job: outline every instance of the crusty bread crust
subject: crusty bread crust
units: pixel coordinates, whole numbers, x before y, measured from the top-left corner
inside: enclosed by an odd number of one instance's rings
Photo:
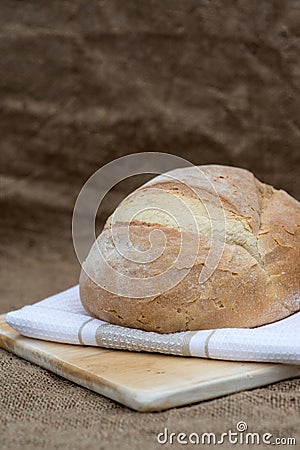
[[[108,219],[106,226],[98,238],[83,266],[80,278],[80,292],[82,304],[91,315],[114,324],[163,333],[229,327],[254,327],[281,319],[300,309],[300,203],[284,192],[262,183],[246,170],[238,168],[212,165],[199,167],[206,180],[189,167],[172,172],[189,186],[161,176],[155,178],[137,190],[134,196],[127,197],[119,206],[118,220],[114,225],[122,237],[128,229],[133,246],[145,248],[149,245],[149,232],[160,229],[166,238],[165,252],[154,261],[146,264],[131,261],[120,254],[115,246],[112,234],[112,218]],[[173,264],[172,270],[175,275],[186,269],[186,275],[169,290],[149,297],[121,295],[117,293],[119,280],[117,275],[111,281],[115,287],[115,294],[106,289],[104,280],[112,274],[99,256],[98,245],[107,263],[118,272],[135,279],[154,276],[165,271],[176,258],[180,250],[181,237],[186,237],[184,250],[187,256],[194,252],[196,242],[199,248],[194,262],[180,265]],[[160,195],[166,191],[187,203],[199,226],[197,234],[188,226],[182,229],[159,212],[142,211],[130,224],[126,222],[134,208],[157,204]],[[211,276],[203,283],[199,283],[199,275],[205,266],[212,243],[204,204],[211,201],[214,196],[219,198],[226,217],[226,236],[214,235],[214,247],[222,246],[220,259]]]

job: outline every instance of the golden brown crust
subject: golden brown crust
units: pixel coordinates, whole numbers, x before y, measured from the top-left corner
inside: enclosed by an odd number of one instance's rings
[[[300,309],[300,207],[298,202],[283,191],[274,190],[272,196],[268,196],[263,203],[260,230],[258,234],[258,247],[261,254],[268,282],[267,297],[270,303],[276,303],[281,305],[284,317]]]
[[[227,327],[254,327],[278,320],[300,309],[300,204],[284,191],[279,191],[258,181],[251,173],[243,169],[220,166],[200,166],[201,170],[213,185],[213,189],[186,169],[180,169],[180,179],[185,180],[206,199],[217,193],[221,200],[229,226],[229,232],[225,240],[211,242],[202,225],[202,217],[197,217],[202,232],[196,234],[188,230],[180,231],[173,226],[164,224],[164,218],[157,216],[143,216],[129,224],[119,222],[113,225],[121,237],[128,228],[132,245],[145,250],[149,244],[149,232],[159,229],[166,238],[166,248],[164,253],[154,261],[146,264],[131,261],[123,257],[114,246],[110,219],[104,231],[98,237],[97,242],[106,260],[118,273],[125,274],[129,279],[154,276],[164,272],[172,264],[173,275],[185,269],[186,273],[180,282],[166,292],[146,297],[125,296],[105,290],[105,282],[108,278],[118,291],[120,280],[117,274],[113,276],[98,254],[97,249],[93,247],[83,267],[80,279],[81,302],[89,314],[115,324],[164,333],[188,330],[209,329]],[[197,207],[197,196],[187,187],[174,181],[157,178],[138,189],[145,197],[122,202],[127,211],[132,203],[147,200],[155,204],[159,193],[151,192],[151,188],[172,192],[186,201],[194,212]],[[205,264],[212,245],[222,247],[221,257],[211,276],[203,283],[199,283],[199,276]],[[186,264],[177,265],[173,262],[180,251],[180,240],[184,235]],[[199,250],[192,264],[188,256],[194,252],[195,244],[199,244]]]
[[[162,189],[176,189],[183,194],[197,199],[202,198],[207,199],[203,191],[207,191],[211,198],[218,195],[222,202],[223,207],[228,211],[232,212],[247,220],[254,231],[258,231],[260,220],[261,199],[258,189],[258,181],[251,172],[245,169],[234,167],[215,165],[208,165],[174,170],[168,173],[175,179],[163,179],[160,181],[158,176],[138,189],[146,189],[150,186]],[[187,187],[176,182],[175,178],[187,183]]]
[[[253,257],[241,247],[237,248],[226,244],[221,262],[208,282],[201,285],[198,281],[200,272],[203,267],[209,248],[209,241],[203,237],[200,243],[200,249],[195,263],[185,278],[176,286],[168,292],[148,298],[130,298],[112,294],[96,284],[82,271],[80,282],[82,303],[89,313],[106,321],[120,325],[141,328],[147,330],[167,333],[177,331],[211,328],[243,326],[247,327],[254,326],[258,323],[264,323],[263,314],[267,315],[272,318],[274,314],[272,309],[265,311],[264,299],[266,286],[264,272]],[[173,261],[179,250],[179,231],[162,227],[162,230],[168,238],[167,254],[147,266],[147,275],[152,276],[164,270],[169,261]],[[110,254],[109,262],[122,272],[124,268],[130,270],[126,273],[131,277],[145,276],[138,264],[119,259],[117,252]],[[143,225],[130,225],[131,238],[134,243],[148,240]],[[112,233],[108,230],[101,234],[100,245],[105,244],[113,245]],[[98,264],[98,270],[102,272],[106,268]],[[92,278],[97,279],[99,274],[95,271]],[[90,272],[94,268],[85,266],[86,271]],[[186,252],[192,252],[193,248],[188,248]],[[245,309],[245,296],[247,296],[247,305]],[[148,232],[156,228],[148,227]],[[188,242],[192,245],[192,240]]]

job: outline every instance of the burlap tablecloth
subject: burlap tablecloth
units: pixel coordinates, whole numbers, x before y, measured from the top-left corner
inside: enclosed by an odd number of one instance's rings
[[[72,208],[79,189],[92,172],[117,156],[137,151],[164,151],[183,156],[197,164],[216,163],[246,166],[263,180],[285,189],[300,200],[299,167],[300,123],[299,1],[151,1],[92,1],[68,0],[61,2],[2,0],[0,6],[0,139],[2,182],[0,263],[1,312],[15,309],[75,284],[78,278],[79,268],[72,246],[70,229]],[[246,421],[250,430],[297,438],[299,444],[300,380],[292,380],[202,403],[160,413],[137,413],[1,350],[0,371],[0,449],[96,449],[157,448],[156,435],[166,427],[172,432],[224,432],[242,420]],[[132,187],[143,180],[139,179],[117,187],[103,206],[102,219]]]

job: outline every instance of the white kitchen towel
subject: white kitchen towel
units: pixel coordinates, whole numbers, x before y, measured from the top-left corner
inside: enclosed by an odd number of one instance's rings
[[[176,355],[240,361],[253,361],[272,362],[290,364],[300,364],[300,312],[278,322],[252,329],[233,328],[182,332],[167,334],[161,334],[113,325],[89,316],[81,305],[79,294],[79,287],[75,286],[65,291],[34,304],[6,314],[6,322],[21,334],[28,337],[57,342],[81,345],[96,346],[122,350],[157,352]]]

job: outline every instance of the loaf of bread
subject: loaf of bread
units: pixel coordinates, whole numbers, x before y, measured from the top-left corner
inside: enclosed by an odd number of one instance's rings
[[[162,333],[230,327],[255,327],[284,318],[300,309],[300,203],[282,190],[278,190],[257,180],[252,173],[244,169],[217,165],[208,165],[178,169],[154,178],[124,199],[110,218],[92,248],[82,268],[80,279],[80,293],[83,306],[90,315],[114,324]]]

